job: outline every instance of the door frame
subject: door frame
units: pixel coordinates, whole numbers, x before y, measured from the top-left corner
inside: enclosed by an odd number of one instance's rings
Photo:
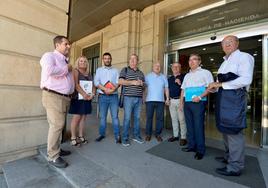
[[[211,34],[206,34],[194,37],[190,39],[179,40],[169,43],[168,48],[169,49],[164,55],[164,73],[167,74],[168,62],[168,55],[172,53],[176,53],[176,57],[179,57],[178,50],[209,44],[221,42],[225,36],[230,35],[234,35],[239,38],[243,38],[250,37],[258,35],[263,35],[262,47],[263,53],[263,74],[262,81],[263,85],[262,92],[262,109],[261,132],[261,140],[260,147],[268,148],[268,74],[264,74],[268,72],[268,21],[265,23],[255,24],[253,25],[245,26],[238,28],[221,31],[217,32],[218,33],[213,32],[213,36],[217,36],[215,40],[211,40]]]
[[[263,42],[262,46],[263,52],[262,51],[263,57],[263,68],[262,66],[263,72],[263,77],[262,84],[263,82],[262,95],[262,127],[261,131],[262,135],[261,142],[262,140],[262,145],[264,148],[268,148],[268,73],[267,75],[268,69],[268,34],[264,35],[263,36]]]

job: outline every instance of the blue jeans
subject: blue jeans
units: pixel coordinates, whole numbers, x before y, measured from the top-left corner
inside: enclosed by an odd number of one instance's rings
[[[127,140],[129,137],[129,130],[131,118],[131,114],[133,113],[134,119],[134,135],[133,133],[134,138],[139,137],[140,137],[140,115],[142,103],[142,98],[140,97],[134,97],[124,96],[124,113],[123,132],[123,140]]]
[[[202,101],[198,103],[190,102],[185,102],[184,109],[185,118],[186,122],[187,130],[187,134],[188,148],[193,149],[202,154],[205,154],[205,139],[204,128],[205,112],[206,102]]]
[[[99,99],[98,104],[99,102],[100,121],[99,134],[103,136],[105,136],[105,134],[107,123],[107,117],[108,109],[110,109],[110,113],[112,118],[112,124],[115,138],[116,138],[121,135],[120,134],[119,122],[118,115],[118,95],[116,94],[112,94],[114,95],[99,95]]]
[[[146,120],[146,135],[151,136],[152,134],[152,125],[153,121],[154,111],[156,111],[156,127],[155,136],[159,136],[161,134],[164,122],[164,102],[159,102],[149,101],[151,102],[146,102],[146,115],[147,119]]]

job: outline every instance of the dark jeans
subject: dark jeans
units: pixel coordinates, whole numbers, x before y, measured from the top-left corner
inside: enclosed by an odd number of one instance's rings
[[[187,134],[188,148],[193,149],[202,154],[205,154],[205,143],[204,126],[205,112],[206,102],[202,101],[198,103],[190,102],[185,102],[184,109],[185,118],[186,122],[187,130]]]
[[[156,128],[155,135],[157,136],[161,134],[163,126],[164,120],[164,102],[158,102],[148,101],[150,102],[146,102],[146,118],[147,116],[146,123],[146,135],[151,136],[152,134],[152,126],[154,113],[156,110]]]

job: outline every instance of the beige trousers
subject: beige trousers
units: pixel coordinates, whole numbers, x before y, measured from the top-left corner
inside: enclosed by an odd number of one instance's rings
[[[187,130],[185,121],[184,112],[179,109],[180,105],[180,99],[171,99],[170,102],[169,108],[172,121],[173,132],[173,136],[176,137],[178,137],[178,133],[180,132],[180,138],[182,139],[186,139],[186,136]],[[180,129],[179,131],[179,127],[180,125]]]
[[[49,161],[57,159],[59,157],[61,138],[62,140],[62,132],[63,128],[64,128],[66,115],[68,111],[68,109],[70,105],[70,99],[67,97],[61,96],[47,91],[43,91],[42,96],[42,101],[43,105],[46,110],[48,123],[49,123],[49,127],[47,143],[47,149],[48,159]]]

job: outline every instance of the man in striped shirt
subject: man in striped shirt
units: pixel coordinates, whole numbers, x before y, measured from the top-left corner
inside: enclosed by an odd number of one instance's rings
[[[144,142],[140,134],[140,114],[141,110],[143,93],[144,89],[144,85],[145,78],[143,72],[138,69],[138,57],[135,53],[130,56],[129,62],[129,66],[122,69],[119,78],[119,84],[123,86],[124,88],[124,111],[123,132],[123,136],[122,145],[124,146],[128,146],[130,145],[129,136],[129,129],[131,117],[132,112],[133,113],[134,119],[134,124],[133,141],[134,141],[141,144],[144,143]]]

